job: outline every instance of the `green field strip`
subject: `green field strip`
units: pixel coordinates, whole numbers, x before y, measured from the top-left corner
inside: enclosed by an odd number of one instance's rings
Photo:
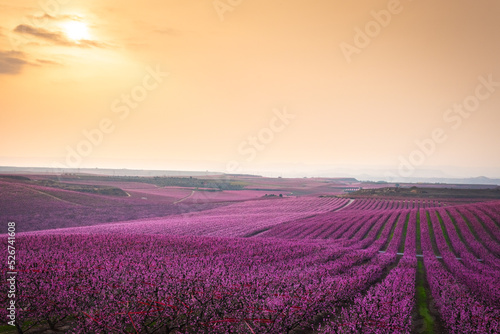
[[[482,212],[492,220],[496,225],[500,230],[500,225],[499,221],[496,220],[489,211],[481,208],[482,207],[477,207],[478,210]]]
[[[465,223],[467,224],[468,228],[476,240],[487,250],[492,254],[498,257],[499,256],[489,248],[486,243],[484,243],[482,239],[478,236],[475,230],[472,226],[470,222],[461,212],[457,210],[457,211],[462,217]],[[497,241],[495,239],[489,230],[480,222],[478,218],[474,215],[476,219],[481,225],[485,231],[493,241]]]
[[[468,227],[469,231],[470,231],[477,241],[481,242],[481,240],[477,234],[474,228],[473,229],[471,223],[458,209],[457,211],[461,216],[464,221]],[[482,222],[472,213],[476,219],[482,227],[490,236],[491,237],[490,231],[488,231],[488,230]]]
[[[463,236],[461,231],[455,219],[450,213],[448,210],[445,210],[445,211],[449,217],[453,224],[457,234],[460,240],[464,245],[470,254],[477,258],[479,258],[473,251],[470,247],[470,246],[467,242]]]
[[[441,256],[441,254],[438,247],[437,248],[437,243],[435,237],[434,231],[429,211],[426,212],[426,213],[429,232],[431,243],[433,250],[434,254],[437,256]]]
[[[420,219],[420,210],[417,211],[416,222],[416,254],[422,254],[421,242],[421,238]]]
[[[364,240],[368,235],[370,232],[383,216],[383,214],[381,214],[372,224],[370,227],[365,233],[360,240]]]
[[[402,233],[402,235],[399,248],[398,249],[398,253],[404,253],[405,246],[407,233],[409,219],[410,217],[410,213],[408,213],[405,221]]]
[[[385,227],[391,216],[392,215],[389,215],[382,225],[378,232],[377,233],[375,240],[376,240],[380,239],[381,235],[385,228]]]
[[[421,325],[419,328],[415,328],[414,332],[418,333],[431,334],[439,332],[437,326],[435,319],[436,319],[436,316],[432,315],[430,308],[432,296],[428,283],[426,279],[426,275],[425,268],[423,263],[424,259],[418,259],[417,266],[415,295],[416,303],[417,322]]]
[[[387,240],[383,247],[379,250],[382,252],[385,252],[389,246],[392,239],[394,235],[395,229],[397,225],[401,215],[399,213],[394,222]]]
[[[482,225],[483,229],[487,232],[494,241],[500,244],[500,239],[499,241],[491,231],[489,227],[487,226],[486,225],[476,213],[472,211],[470,211],[474,216],[478,222]],[[493,217],[488,216],[493,222],[495,224],[497,223],[491,218]],[[483,211],[482,211],[483,213],[485,212]],[[500,227],[499,228],[500,230]]]
[[[444,238],[447,244],[450,251],[456,256],[457,256],[456,252],[452,245],[448,234],[442,218],[438,211],[435,212],[438,218]]]
[[[325,321],[326,318],[335,318],[340,316],[342,309],[347,309],[354,304],[354,298],[357,296],[366,296],[368,292],[372,287],[377,285],[386,279],[392,269],[393,270],[399,263],[402,257],[396,257],[393,262],[384,267],[383,267],[381,276],[370,283],[365,287],[353,295],[349,296],[345,299],[341,301],[338,305],[334,307],[333,312],[329,313],[324,312],[316,315],[312,323],[317,326],[318,325]],[[316,332],[309,328],[298,328],[287,333],[294,334],[312,334]],[[358,263],[347,269],[341,272],[345,272],[351,268],[355,266],[360,266],[370,262],[372,258]],[[266,333],[270,333],[267,330]]]

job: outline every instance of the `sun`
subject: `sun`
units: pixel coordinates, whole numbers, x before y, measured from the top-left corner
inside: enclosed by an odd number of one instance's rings
[[[65,33],[68,38],[74,41],[77,41],[89,39],[90,37],[88,26],[85,23],[77,21],[71,21],[64,23],[63,28]]]

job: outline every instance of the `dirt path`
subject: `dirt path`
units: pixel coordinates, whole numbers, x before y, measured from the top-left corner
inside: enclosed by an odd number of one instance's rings
[[[22,186],[25,188],[35,192],[52,198],[59,201],[70,204],[78,206],[84,206],[81,204],[77,203],[61,199],[61,198],[55,196],[45,192],[28,187]]]
[[[174,202],[172,203],[175,204],[179,203],[193,196],[195,192],[194,190],[193,190],[190,195],[189,195]]]
[[[333,211],[333,212],[337,212],[342,210],[349,206],[354,202],[355,202],[355,199],[349,199],[349,202],[345,205],[342,207],[338,209]]]

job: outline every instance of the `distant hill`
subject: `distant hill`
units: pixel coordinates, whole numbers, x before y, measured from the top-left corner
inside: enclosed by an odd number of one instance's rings
[[[489,178],[484,176],[467,178],[456,178],[434,177],[396,177],[398,178],[390,177],[380,177],[364,175],[361,179],[366,180],[370,180],[374,181],[379,180],[386,181],[392,183],[398,182],[399,183],[419,183],[442,184],[455,184],[486,185],[500,185],[500,179],[496,178]]]
[[[150,170],[128,169],[116,169],[94,168],[69,168],[65,169],[45,167],[20,167],[0,166],[0,173],[21,174],[44,174],[48,173],[65,174],[72,174],[76,173],[81,174],[108,175],[106,176],[176,176],[180,177],[185,176],[212,176],[223,175],[223,173],[206,171],[207,172],[197,171],[185,171],[163,170]]]
[[[441,199],[445,198],[458,199],[500,199],[500,187],[489,189],[462,189],[442,187],[418,187],[414,186],[409,188],[395,187],[391,187],[372,189],[364,189],[353,192],[346,196],[355,198],[360,197],[364,198],[369,197],[379,197],[402,198],[406,197],[411,198],[428,198]]]

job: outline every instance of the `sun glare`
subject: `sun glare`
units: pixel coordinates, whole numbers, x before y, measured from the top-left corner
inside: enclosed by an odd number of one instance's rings
[[[76,21],[70,21],[66,23],[65,23],[63,27],[65,33],[69,39],[76,41],[88,39],[90,38],[88,27],[85,23]]]

